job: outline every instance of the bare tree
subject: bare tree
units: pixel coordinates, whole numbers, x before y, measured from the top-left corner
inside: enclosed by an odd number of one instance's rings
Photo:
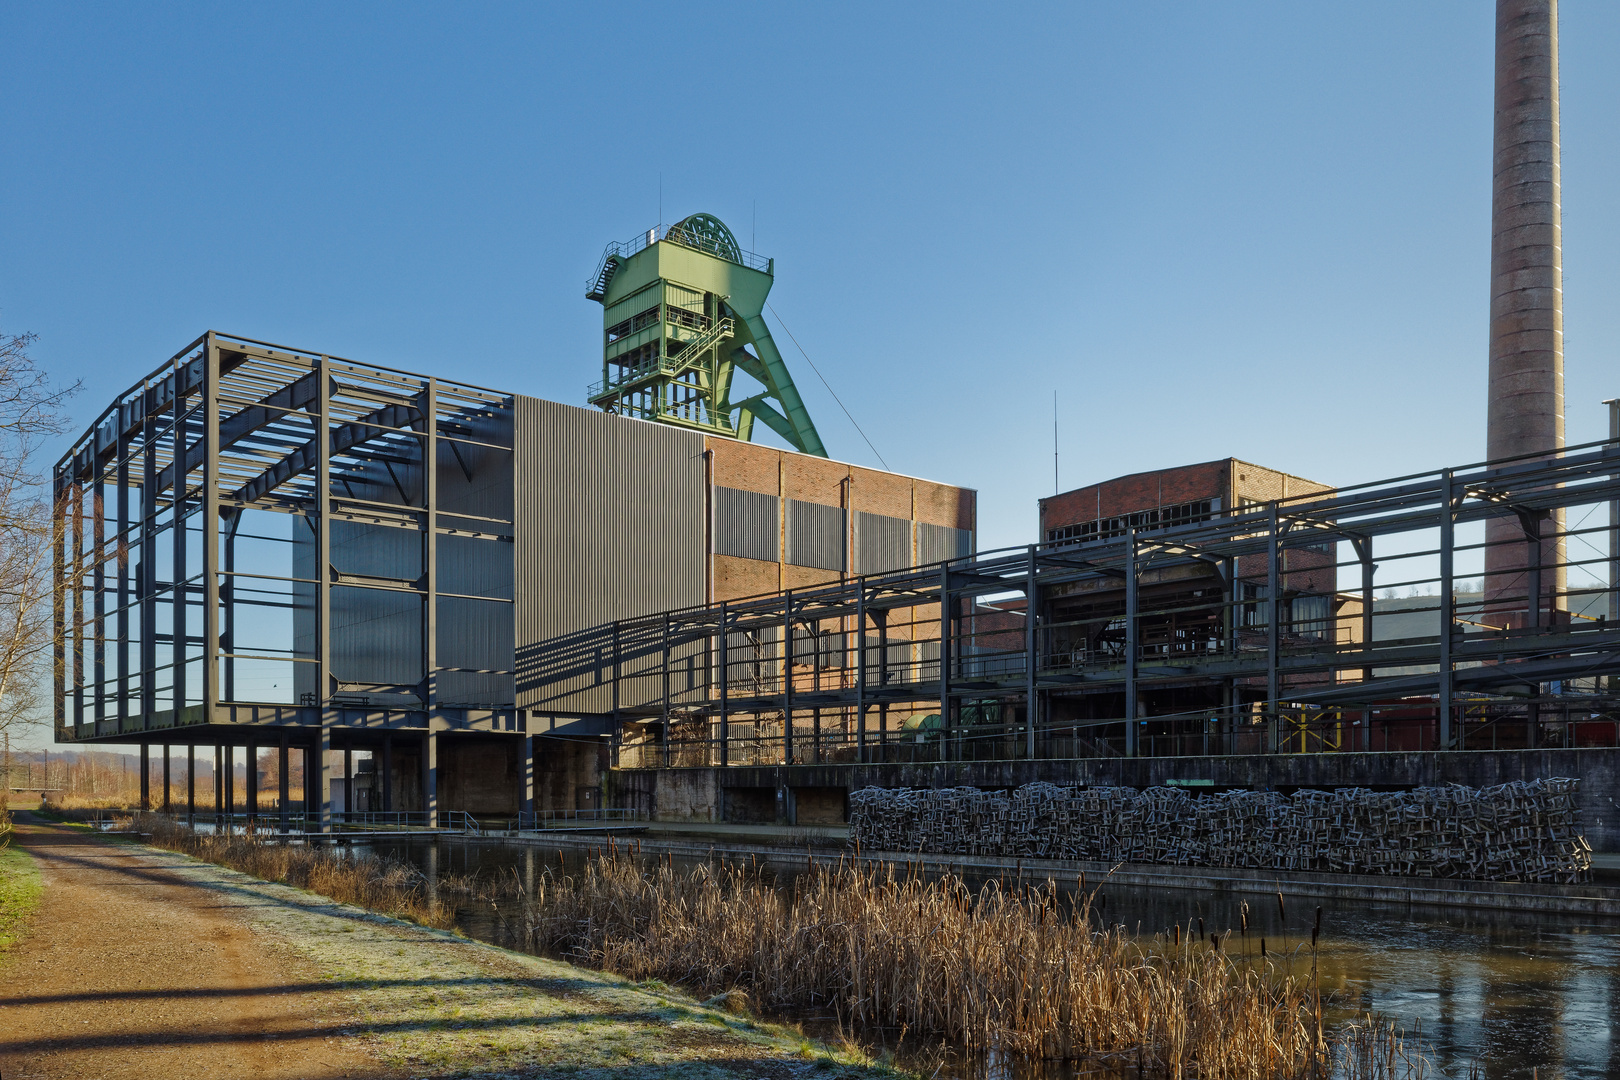
[[[80,386],[56,387],[28,354],[36,335],[0,333],[0,732],[11,734],[14,728],[38,720],[51,638],[51,504],[40,475],[35,470],[37,453],[45,439],[67,430],[64,403]]]

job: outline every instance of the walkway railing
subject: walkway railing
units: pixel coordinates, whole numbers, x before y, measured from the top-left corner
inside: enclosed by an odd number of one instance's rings
[[[608,822],[628,822],[649,820],[647,813],[643,810],[635,808],[600,808],[596,809],[542,811],[518,815],[517,826],[520,831],[539,831],[547,829],[587,823]]]

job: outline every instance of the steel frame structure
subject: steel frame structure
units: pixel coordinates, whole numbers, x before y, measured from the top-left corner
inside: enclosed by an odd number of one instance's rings
[[[1620,499],[1620,444],[1593,443],[1546,457],[1505,460],[1441,470],[1220,513],[1206,521],[1086,543],[1007,549],[829,585],[625,620],[542,645],[541,668],[573,675],[592,670],[612,685],[621,766],[648,767],[1401,749],[1462,749],[1566,743],[1620,745],[1620,717],[1613,676],[1620,672],[1620,625],[1571,615],[1569,608],[1613,599],[1614,581],[1548,599],[1537,561],[1556,511]],[[1459,601],[1457,560],[1483,555],[1482,523],[1503,518],[1517,522],[1531,565],[1514,594]],[[1439,568],[1384,585],[1434,587],[1435,634],[1380,641],[1375,633],[1375,558]],[[1359,579],[1359,588],[1336,591],[1330,629],[1292,622],[1287,611],[1301,552],[1348,552],[1316,560]],[[1054,595],[1088,586],[1115,606],[1092,619],[1091,638],[1108,646],[1081,652],[1055,646],[1075,627],[1052,615]],[[898,628],[907,641],[932,641],[931,655],[893,667],[885,634]],[[1195,641],[1152,631],[1191,611],[1206,619]],[[1186,688],[1215,689],[1220,703],[1179,710],[1162,706]],[[1605,523],[1560,534],[1564,541],[1608,536]],[[1607,569],[1608,554],[1588,541],[1594,555],[1569,566]],[[1188,579],[1217,583],[1215,594],[1188,600]],[[897,730],[887,717],[892,711],[913,721]]]
[[[502,590],[445,582],[440,546],[454,541],[458,563],[510,564],[513,521],[510,493],[485,498],[479,483],[511,469],[513,398],[503,393],[209,331],[115,399],[60,460],[54,471],[55,723],[58,742],[106,740],[150,743],[170,744],[281,747],[284,818],[288,750],[305,752],[319,773],[322,820],[330,822],[330,749],[379,748],[388,774],[398,734],[420,755],[424,809],[434,811],[434,730],[520,730],[509,670],[445,657],[441,618],[477,605],[512,605],[509,570]],[[413,677],[355,682],[351,671],[367,664],[333,652],[346,648],[333,616],[362,620],[372,608],[401,612],[397,639],[381,643]],[[335,552],[343,529],[352,564]],[[444,484],[457,487],[448,510]]]

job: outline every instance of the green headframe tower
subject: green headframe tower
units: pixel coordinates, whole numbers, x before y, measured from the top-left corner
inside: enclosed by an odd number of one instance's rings
[[[741,250],[730,230],[714,216],[699,213],[670,226],[659,226],[628,242],[609,244],[585,295],[604,304],[604,379],[589,389],[589,402],[607,411],[750,441],[758,419],[802,453],[828,456],[761,313],[774,278],[774,262]],[[737,398],[734,378],[740,371],[754,383]]]

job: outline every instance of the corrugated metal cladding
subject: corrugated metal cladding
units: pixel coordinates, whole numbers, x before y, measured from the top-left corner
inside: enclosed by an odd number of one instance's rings
[[[780,553],[780,501],[777,496],[717,486],[714,490],[714,541],[716,554],[776,562]]]
[[[339,573],[414,582],[422,573],[423,533],[417,528],[404,528],[333,518],[330,546],[332,568]],[[313,536],[303,540],[313,554]]]
[[[508,600],[513,597],[514,581],[513,550],[511,542],[501,539],[445,534],[438,537],[436,587],[439,592]]]
[[[864,575],[905,568],[912,565],[912,522],[907,519],[856,511],[854,517],[855,573]]]
[[[332,672],[338,683],[340,697],[368,697],[371,704],[421,708],[421,700],[415,691],[424,676],[422,638],[423,596],[400,590],[333,586],[330,591],[331,653]]]
[[[478,705],[511,703],[514,699],[514,654],[513,605],[507,602],[440,595],[437,600],[437,695],[440,705]]]
[[[917,530],[918,565],[926,565],[973,554],[973,531],[926,523],[918,523]]]
[[[515,524],[517,683],[519,706],[603,714],[613,706],[605,677],[612,661],[610,640],[590,630],[612,620],[703,603],[705,596],[705,472],[701,434],[521,396],[515,398]],[[542,656],[535,645],[564,635]]]
[[[840,571],[844,569],[846,547],[845,512],[842,508],[789,499],[786,508],[787,541],[786,562],[792,565]]]

